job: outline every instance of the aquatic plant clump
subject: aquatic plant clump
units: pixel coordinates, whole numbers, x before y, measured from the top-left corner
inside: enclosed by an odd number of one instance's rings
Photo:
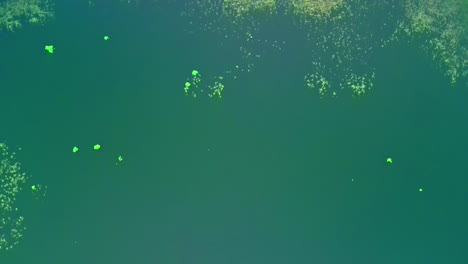
[[[22,27],[25,23],[34,24],[42,24],[49,19],[53,18],[54,15],[52,10],[52,6],[49,0],[7,0],[3,2],[0,2],[0,30],[14,31]]]
[[[289,7],[295,15],[293,16],[300,18],[301,22],[306,22],[311,19],[316,20],[324,19],[330,16],[332,12],[339,9],[343,7],[343,0],[290,0],[289,5],[290,3]]]
[[[223,16],[234,23],[237,23],[241,21],[245,21],[246,19],[253,18],[256,20],[261,16],[271,16],[276,14],[276,4],[274,0],[258,0],[254,1],[248,0],[229,0],[223,2],[222,8],[222,12]]]
[[[200,84],[202,81],[200,73],[196,70],[192,70],[191,76],[185,83],[185,85],[184,90],[186,95],[192,95],[196,99]]]
[[[405,18],[400,24],[392,40],[399,40],[401,36],[408,36],[410,41],[417,41],[425,52],[432,57],[432,58],[443,71],[453,85],[457,82],[458,79],[468,77],[468,25],[467,21],[468,15],[468,3],[464,0],[405,0]]]
[[[25,229],[26,229],[23,225],[24,217],[19,215],[19,210],[16,206],[16,200],[18,193],[22,190],[27,179],[28,178],[25,173],[21,173],[21,164],[15,161],[15,153],[9,153],[8,148],[4,143],[0,143],[0,251],[5,250],[10,250],[19,243]]]
[[[215,97],[220,98],[222,98],[222,94],[224,89],[224,85],[220,82],[219,81],[215,81],[213,85],[208,87],[211,92],[212,93],[208,93],[208,96],[211,98]],[[218,77],[221,79],[222,81],[222,77]]]
[[[310,58],[310,66],[305,77],[306,86],[317,90],[321,98],[329,96],[335,97],[339,94],[351,90],[352,96],[362,96],[372,89],[375,76],[375,69],[372,62],[375,57],[375,53],[392,35],[400,20],[401,6],[395,5],[390,1],[377,1],[355,0],[344,1],[330,0],[312,1],[292,0],[288,11],[296,26],[302,30],[307,36],[306,44],[307,48],[306,58]]]

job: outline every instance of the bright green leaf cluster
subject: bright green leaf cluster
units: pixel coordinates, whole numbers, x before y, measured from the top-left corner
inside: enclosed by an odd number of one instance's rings
[[[54,54],[54,49],[55,49],[53,45],[46,45],[45,48],[45,50],[52,54],[53,52]]]

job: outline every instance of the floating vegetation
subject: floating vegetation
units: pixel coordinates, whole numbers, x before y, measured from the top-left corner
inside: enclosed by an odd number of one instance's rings
[[[238,44],[237,49],[229,51],[238,59],[225,68],[216,73],[210,74],[211,77],[204,78],[204,87],[198,90],[205,91],[210,98],[221,98],[224,86],[220,81],[228,78],[233,79],[237,79],[240,73],[253,71],[255,65],[259,58],[266,53],[267,48],[271,47],[276,50],[281,50],[285,42],[269,41],[258,37],[258,34],[262,27],[269,24],[277,15],[277,10],[276,1],[272,0],[259,0],[255,1],[247,0],[229,0],[225,1],[205,0],[191,1],[186,3],[186,9],[180,14],[187,19],[187,30],[195,34],[201,31],[215,33],[218,37],[220,45],[227,42],[226,46],[230,46],[234,43]],[[191,85],[184,88],[186,95],[192,91],[192,96],[197,97],[193,93],[198,86],[199,81],[195,86],[193,82],[188,81]]]
[[[273,23],[291,23],[304,35],[305,43],[293,43],[306,48],[305,59],[310,61],[309,68],[297,70],[308,72],[305,76],[306,86],[316,90],[321,97],[331,96],[335,97],[341,89],[351,88],[354,95],[362,95],[372,88],[375,70],[370,62],[376,50],[391,36],[400,21],[395,15],[400,9],[389,1],[341,0],[301,0],[279,1],[268,0],[264,1],[231,0],[227,1],[198,0],[194,3],[188,4],[188,11],[183,14],[190,18],[189,24],[207,31],[218,33],[230,41],[238,43],[243,61],[234,63],[236,66],[226,70],[223,76],[236,78],[238,72],[248,72],[252,71],[256,62],[268,51],[276,50],[281,51],[286,45],[287,36],[282,36],[280,31],[273,39],[264,36],[261,32]],[[375,18],[379,18],[376,23]]]
[[[9,153],[8,148],[4,143],[0,143],[0,251],[5,250],[10,250],[18,244],[23,235],[23,231],[27,228],[23,225],[24,217],[20,215],[20,211],[16,206],[16,201],[18,193],[22,190],[26,182],[27,178],[26,174],[21,172],[21,164],[15,160],[15,153]]]
[[[211,98],[222,98],[222,94],[224,87],[220,80],[224,80],[222,76],[218,76],[212,77],[206,86],[201,85],[202,81],[201,74],[197,70],[193,70],[190,76],[185,83],[184,90],[185,94],[194,98],[202,94],[206,95]]]
[[[239,0],[197,0],[186,5],[187,9],[181,13],[188,18],[189,31],[194,32],[198,30],[212,32],[224,38],[226,42],[238,44],[241,61],[233,62],[231,67],[225,70],[221,75],[236,79],[239,72],[251,72],[257,62],[276,42],[277,50],[282,51],[286,45],[287,36],[279,30],[273,34],[263,34],[262,30],[273,25],[282,25],[290,23],[303,34],[305,43],[292,43],[296,46],[305,47],[303,58],[310,62],[307,69],[296,69],[305,72],[305,86],[316,90],[320,97],[335,96],[343,90],[350,90],[353,96],[363,96],[373,89],[376,72],[373,62],[376,52],[392,41],[400,41],[404,35],[427,51],[440,66],[453,84],[459,79],[468,76],[467,64],[468,58],[467,45],[468,5],[461,0],[406,0],[402,1],[386,0],[377,1],[365,0],[267,0],[261,1]]]
[[[299,19],[299,21],[305,24],[309,23],[312,21],[320,20],[329,18],[334,11],[338,10],[344,6],[343,0],[313,0],[315,1],[307,0],[290,0],[289,3],[289,7],[292,11],[294,17]]]
[[[392,40],[397,41],[407,36],[409,40],[417,42],[427,55],[431,56],[450,81],[452,85],[455,85],[459,79],[468,77],[468,2],[463,0],[406,0],[404,5],[405,19],[401,21]]]
[[[55,16],[52,10],[52,3],[48,0],[7,0],[0,3],[0,30],[14,31],[22,27],[25,23],[34,24],[42,24]]]
[[[303,0],[291,0],[288,12],[292,17],[295,25],[303,31],[306,36],[307,57],[310,61],[308,72],[304,77],[307,87],[316,89],[321,98],[329,96],[335,97],[344,90],[351,89],[352,96],[362,96],[372,89],[375,76],[375,68],[372,63],[376,52],[392,35],[399,20],[398,11],[400,7],[389,1],[376,1],[354,0],[344,1],[334,0],[307,1]]]

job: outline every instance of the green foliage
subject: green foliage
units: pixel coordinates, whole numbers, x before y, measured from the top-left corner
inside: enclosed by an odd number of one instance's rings
[[[14,31],[22,27],[25,23],[36,24],[43,24],[47,20],[53,17],[52,7],[49,0],[7,0],[0,4],[0,30],[5,29],[3,30]]]
[[[467,14],[468,12],[467,1],[463,0],[406,0],[405,5],[405,19],[400,26],[399,31],[412,39],[417,39],[421,44],[424,51],[431,56],[438,66],[442,69],[453,86],[462,77],[468,77],[468,59]]]
[[[303,23],[325,19],[331,16],[333,12],[338,10],[344,6],[343,0],[289,0],[289,10],[293,14],[294,18]]]

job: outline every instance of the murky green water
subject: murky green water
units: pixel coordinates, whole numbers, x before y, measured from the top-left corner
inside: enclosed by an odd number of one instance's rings
[[[468,234],[466,206],[468,126],[467,90],[463,81],[454,88],[413,44],[390,45],[375,54],[376,79],[373,90],[358,100],[347,95],[321,100],[317,93],[306,89],[303,82],[304,72],[296,71],[294,65],[301,62],[301,46],[290,46],[282,53],[261,58],[253,71],[226,81],[222,100],[185,97],[183,85],[192,70],[197,69],[206,76],[228,60],[236,60],[229,55],[209,56],[220,52],[209,36],[187,34],[173,13],[139,8],[93,8],[78,4],[72,9],[60,6],[54,22],[43,28],[26,28],[13,34],[1,32],[0,66],[1,112],[0,139],[13,149],[22,148],[17,157],[33,183],[48,186],[45,200],[31,200],[27,190],[18,199],[27,229],[20,244],[11,251],[0,253],[0,263],[205,263],[465,263],[464,242]],[[50,43],[56,47],[55,54],[46,54],[42,48]],[[93,150],[93,144],[101,144],[101,150]],[[119,154],[125,159],[116,166]],[[71,151],[74,146],[81,148],[76,154]],[[388,156],[394,160],[392,164],[385,163]]]

